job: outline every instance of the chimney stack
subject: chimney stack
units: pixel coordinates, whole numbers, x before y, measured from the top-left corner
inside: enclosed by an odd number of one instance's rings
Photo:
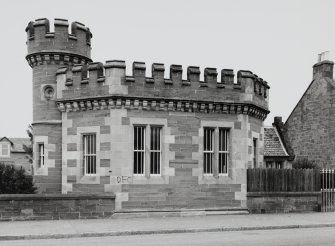
[[[313,79],[321,78],[325,78],[326,77],[332,79],[333,79],[333,68],[334,62],[333,62],[329,60],[329,51],[328,51],[318,54],[318,63],[316,63],[313,67]]]

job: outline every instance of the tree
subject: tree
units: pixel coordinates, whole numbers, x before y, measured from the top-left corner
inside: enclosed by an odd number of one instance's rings
[[[33,144],[33,129],[32,125],[28,125],[28,129],[26,131],[30,139],[31,144],[28,146],[24,144],[23,145],[23,149],[26,151],[27,155],[26,157],[29,159],[29,163],[33,164],[33,146],[32,148]]]
[[[319,169],[319,167],[315,162],[315,161],[308,160],[307,158],[302,158],[304,159],[298,159],[294,161],[292,165],[293,169]]]
[[[33,179],[31,175],[26,174],[25,170],[22,167],[18,169],[16,168],[12,165],[5,165],[4,163],[0,163],[0,194],[31,194],[36,192],[36,188],[33,183]]]

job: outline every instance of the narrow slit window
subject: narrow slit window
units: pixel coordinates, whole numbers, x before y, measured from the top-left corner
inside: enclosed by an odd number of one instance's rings
[[[134,174],[143,175],[144,173],[145,152],[145,126],[134,126],[134,164],[133,171],[134,169]]]
[[[45,151],[44,144],[38,144],[38,167],[40,168],[44,166],[45,160]]]
[[[228,173],[229,157],[229,131],[230,130],[221,128],[220,130],[219,128],[219,143],[218,162],[219,162],[218,165],[219,174],[226,174]]]
[[[204,147],[203,152],[204,160],[204,174],[213,174],[213,166],[214,148],[214,129],[212,128],[204,128]]]
[[[150,174],[159,175],[161,172],[161,127],[151,126],[150,137]]]
[[[83,135],[84,149],[84,163],[85,175],[95,175],[96,173],[96,135],[93,134]]]
[[[253,138],[253,167],[256,168],[257,168],[257,139],[255,138]]]

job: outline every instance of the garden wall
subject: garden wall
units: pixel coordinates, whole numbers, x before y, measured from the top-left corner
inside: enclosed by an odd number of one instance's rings
[[[321,211],[321,192],[247,192],[247,203],[248,209],[250,213],[278,213],[301,212],[316,212]]]
[[[48,220],[71,219],[82,219],[107,218],[113,215],[115,207],[115,195],[80,195],[42,194],[7,194],[5,195],[0,195],[0,221],[17,220]]]

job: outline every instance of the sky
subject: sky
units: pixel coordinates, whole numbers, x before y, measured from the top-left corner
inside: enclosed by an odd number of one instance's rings
[[[47,18],[53,23],[53,18],[62,18],[83,23],[88,26],[93,34],[92,43],[92,60],[102,62],[117,59],[126,61],[128,76],[131,72],[132,61],[144,61],[147,66],[147,76],[151,76],[151,64],[155,62],[164,63],[166,68],[165,78],[170,64],[180,64],[184,67],[183,77],[186,78],[186,67],[192,65],[199,66],[202,70],[206,67],[216,67],[219,71],[224,68],[232,68],[236,72],[241,69],[250,70],[268,82],[270,86],[269,99],[269,108],[271,112],[265,121],[265,125],[271,125],[274,116],[282,116],[285,121],[312,80],[312,67],[317,61],[317,55],[324,51],[330,51],[330,61],[335,59],[335,1],[331,0],[283,0],[279,1],[263,0],[192,0],[80,0],[29,0],[13,0],[2,2],[0,20],[2,27],[0,42],[0,73],[0,103],[1,107],[0,122],[0,136],[15,137],[27,137],[26,129],[32,122],[32,71],[25,59],[27,53],[25,28],[29,21],[39,18]]]

